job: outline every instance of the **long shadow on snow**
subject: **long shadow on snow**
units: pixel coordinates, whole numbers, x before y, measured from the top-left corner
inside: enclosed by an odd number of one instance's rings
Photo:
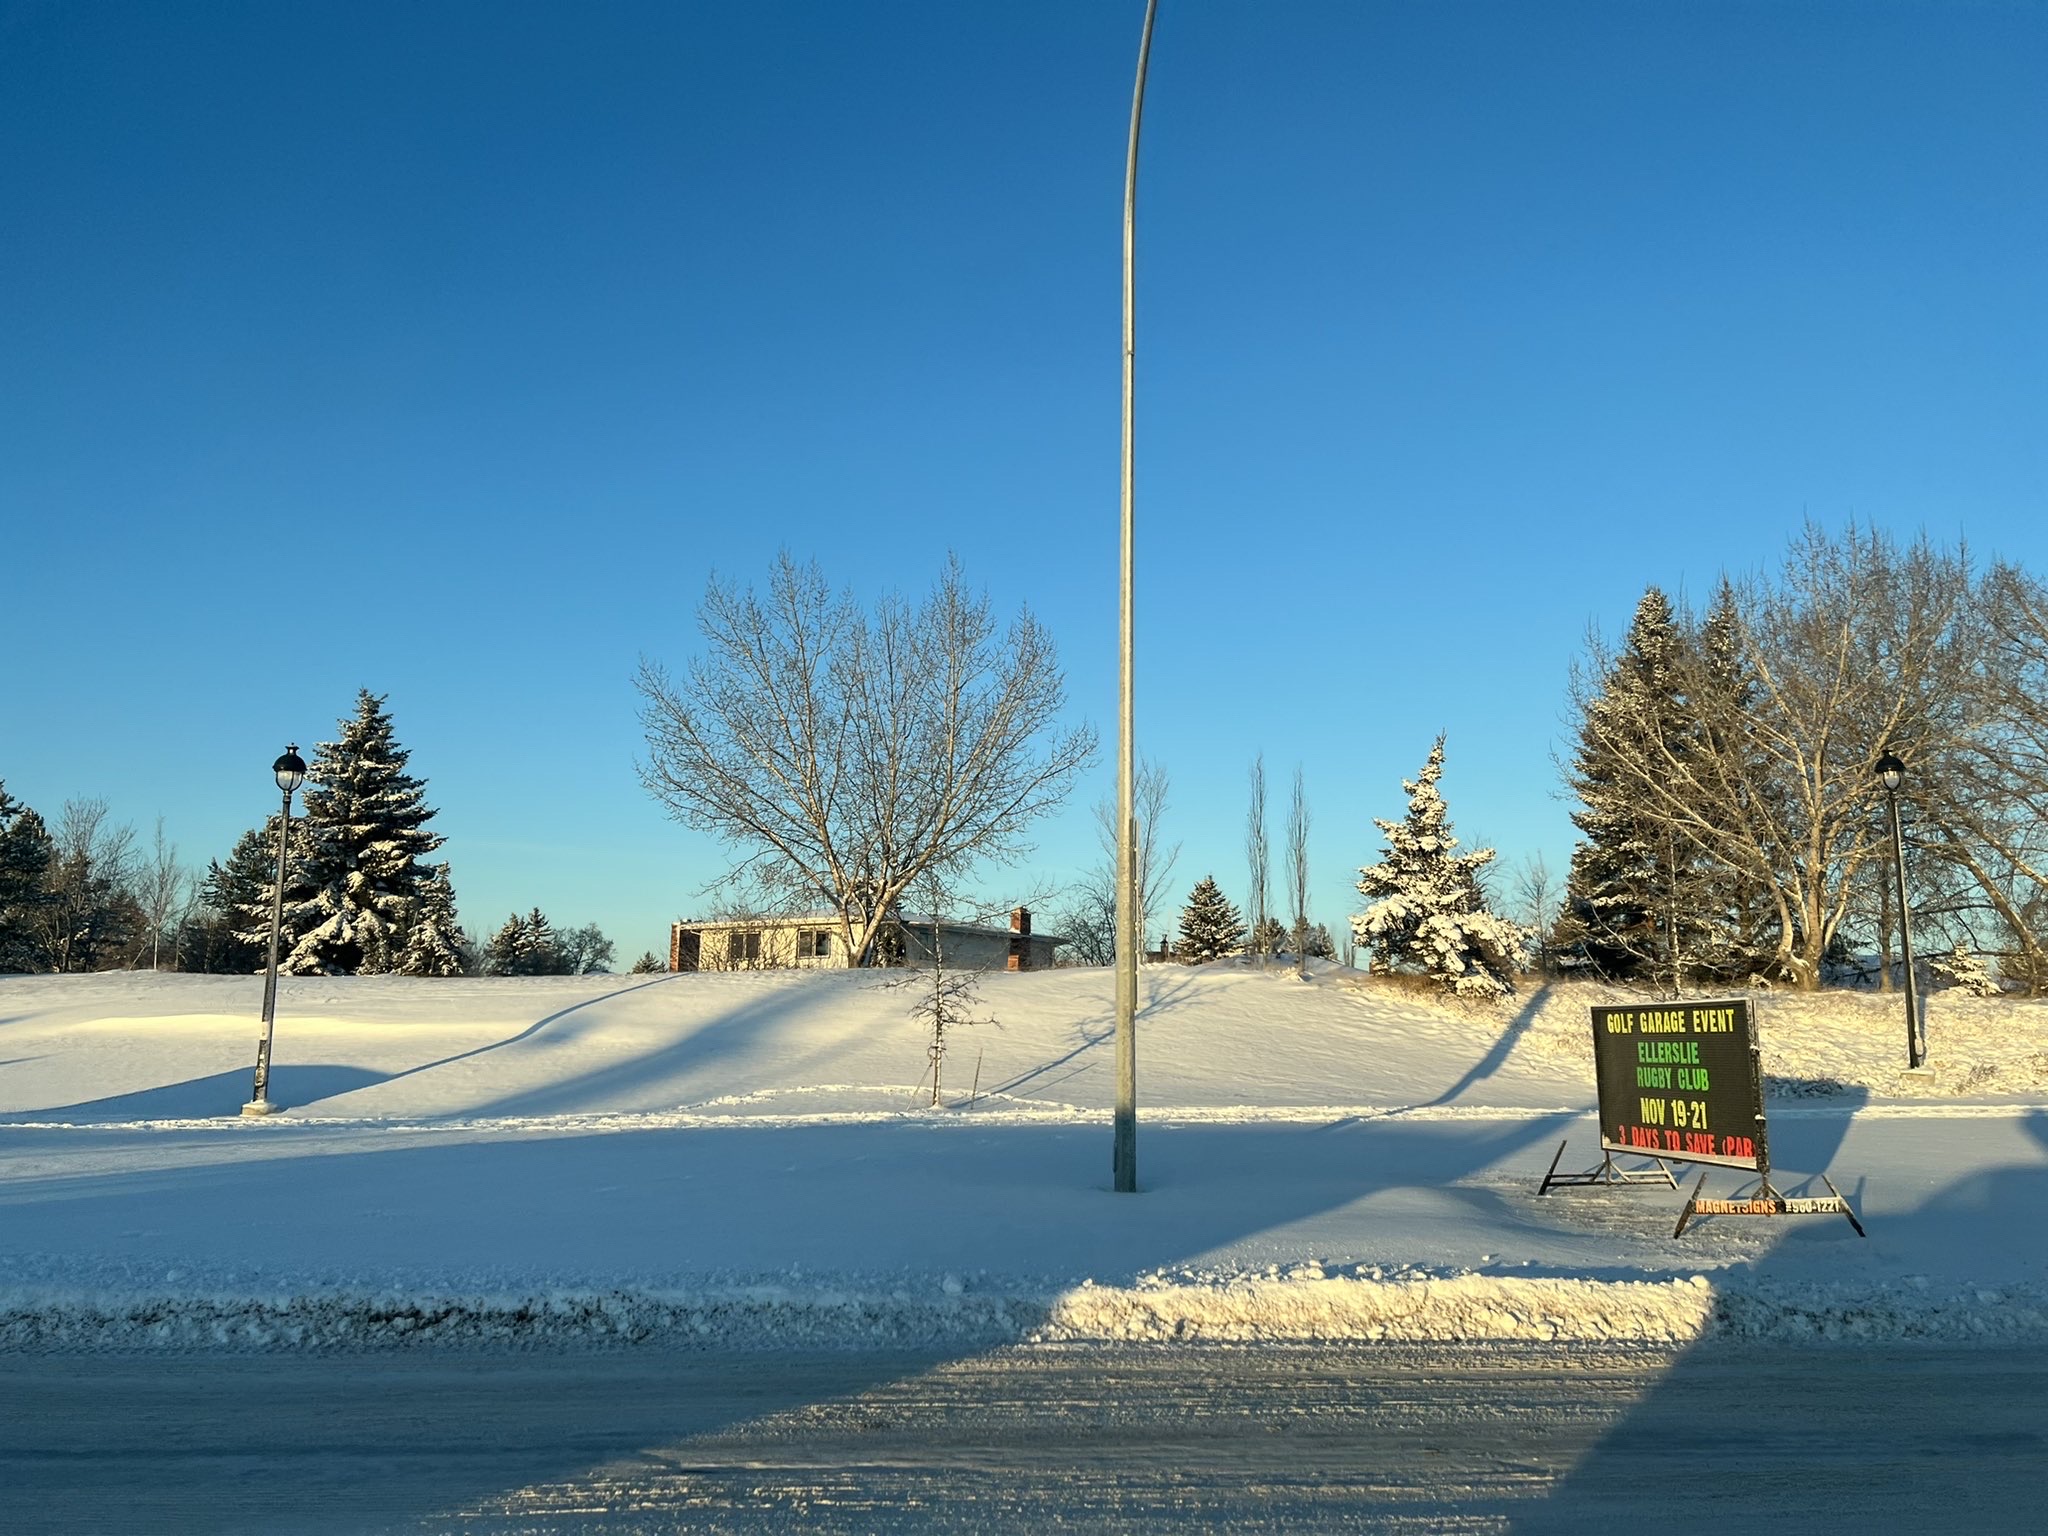
[[[0,1114],[0,1124],[55,1120],[82,1123],[134,1120],[237,1117],[252,1085],[252,1068],[239,1069],[80,1103]],[[389,1074],[341,1064],[305,1064],[274,1060],[267,1090],[269,1100],[283,1109],[306,1108],[323,1100],[368,1087],[400,1080],[520,1044],[581,1011],[674,979],[666,975],[569,1005],[540,1018],[504,1039]],[[282,1048],[290,1051],[288,1026]]]
[[[681,1077],[759,1044],[762,1032],[819,1006],[815,990],[795,983],[802,973],[793,973],[773,990],[726,1013],[659,1050],[632,1054],[615,1062],[541,1087],[507,1095],[461,1111],[464,1118],[518,1117],[597,1111],[616,1106],[616,1093],[666,1077]],[[817,1052],[788,1064],[787,1075],[798,1080],[828,1052]],[[560,1015],[541,1021],[505,1045],[529,1038]]]
[[[1538,1016],[1553,986],[1547,978],[1504,1027],[1500,1036],[1484,1056],[1439,1096],[1429,1102],[1430,1108],[1452,1104],[1471,1088],[1496,1074],[1505,1064],[1524,1035]]]
[[[256,1161],[13,1180],[0,1186],[0,1238],[13,1252],[85,1254],[115,1267],[225,1266],[238,1293],[349,1287],[348,1277],[476,1273],[479,1290],[503,1290],[491,1272],[531,1275],[534,1228],[550,1227],[562,1286],[685,1288],[693,1276],[766,1277],[801,1269],[875,1277],[876,1287],[931,1285],[940,1270],[964,1277],[971,1298],[979,1270],[1030,1276],[1052,1250],[1096,1280],[1125,1283],[1150,1270],[1200,1263],[1222,1249],[1259,1259],[1258,1234],[1274,1233],[1271,1258],[1303,1256],[1280,1228],[1407,1188],[1436,1189],[1517,1156],[1557,1132],[1560,1116],[1469,1126],[1387,1120],[1332,1133],[1305,1125],[1154,1126],[1141,1131],[1142,1196],[1109,1193],[1107,1126],[991,1127],[965,1119],[455,1140],[340,1153],[328,1142]],[[747,1398],[708,1405],[679,1372],[671,1412],[653,1424],[643,1409],[578,1398],[576,1428],[507,1455],[417,1460],[306,1425],[308,1472],[331,1484],[319,1499],[293,1499],[294,1530],[360,1531],[368,1520],[429,1519],[528,1484],[574,1478],[601,1464],[744,1420],[870,1389],[986,1347],[973,1340],[941,1351],[839,1355]],[[151,1498],[153,1528],[257,1529],[263,1519],[225,1520],[205,1468],[222,1478],[259,1443],[243,1399],[215,1389],[211,1361],[193,1356],[151,1360],[151,1393],[96,1398],[94,1443],[168,1458]],[[88,1458],[35,1452],[26,1433],[8,1461],[12,1530],[114,1528],[133,1488],[100,1485]],[[459,1352],[414,1407],[417,1444],[469,1444],[489,1371],[465,1377]],[[1317,1256],[1333,1262],[1371,1257],[1373,1215],[1358,1215],[1356,1246],[1328,1238]],[[168,1412],[197,1451],[159,1445],[156,1415]],[[1044,1292],[1012,1298],[1010,1327],[1028,1327]],[[589,1375],[589,1354],[559,1356],[565,1384]],[[322,1357],[305,1357],[306,1390],[318,1396]],[[165,1403],[180,1372],[190,1392]],[[435,1342],[430,1314],[415,1349]],[[38,1411],[16,1393],[25,1426]]]
[[[2048,1351],[1971,1349],[1957,1371],[1954,1349],[1857,1345],[1851,1332],[1842,1342],[1789,1348],[1707,1341],[1683,1353],[1543,1499],[1506,1511],[1517,1533],[1625,1529],[1654,1505],[1660,1524],[1791,1532],[1852,1530],[1865,1533],[2012,1529],[2012,1489],[2036,1484],[2048,1449]],[[1905,1210],[1862,1209],[1871,1237],[1860,1240],[1839,1216],[1706,1219],[1774,1221],[1777,1241],[1755,1270],[1756,1283],[1821,1280],[1850,1291],[1890,1253],[1950,1271],[1932,1285],[1970,1283],[1975,1255],[2009,1249],[2010,1267],[2040,1273],[2048,1242],[2033,1226],[2007,1231],[2048,1204],[2048,1171],[2038,1160],[1967,1175]],[[1785,1170],[1824,1171],[1854,1127],[1848,1116],[1773,1120],[1773,1159]],[[1863,1137],[1925,1137],[1984,1134],[1986,1122],[1891,1121],[1875,1122]],[[1739,1381],[1748,1411],[1719,1421],[1692,1412],[1693,1401],[1713,1389],[1725,1403],[1729,1381]],[[2048,1111],[2024,1119],[2023,1139],[2048,1150]],[[1818,1180],[1784,1173],[1772,1181],[1787,1192],[1826,1193]],[[1870,1188],[1849,1169],[1834,1169],[1845,1194]],[[1729,1191],[1737,1175],[1710,1177],[1708,1194]]]
[[[254,1082],[251,1068],[239,1068],[226,1072],[74,1104],[0,1114],[0,1124],[47,1122],[86,1124],[133,1121],[239,1117],[241,1104],[247,1101]],[[267,1096],[281,1107],[300,1106],[388,1081],[391,1075],[343,1064],[278,1064],[272,1067]]]
[[[574,1003],[542,1017],[514,1034],[489,1044],[390,1074],[386,1081],[396,1081],[524,1043],[548,1028],[578,1013],[645,989],[674,981],[673,975],[663,975],[649,981],[622,988]]]
[[[1049,1088],[1081,1074],[1083,1058],[1113,1042],[1115,1023],[1113,1010],[1081,1018],[1073,1027],[1077,1043],[1066,1051],[985,1090],[989,1097],[1010,1095],[1027,1086]],[[1189,1005],[1194,984],[1186,978],[1168,982],[1155,982],[1142,1004],[1142,1020],[1147,1024]],[[1060,1068],[1072,1066],[1075,1070],[1057,1077],[1049,1076]]]

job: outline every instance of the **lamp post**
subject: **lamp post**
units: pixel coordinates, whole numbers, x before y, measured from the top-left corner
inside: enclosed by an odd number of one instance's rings
[[[1115,1019],[1116,1101],[1113,1120],[1113,1187],[1116,1192],[1136,1192],[1136,1060],[1135,1023],[1142,916],[1138,887],[1139,849],[1134,800],[1134,272],[1136,184],[1143,99],[1157,0],[1147,0],[1137,67],[1128,144],[1123,215],[1122,334],[1121,574],[1119,635],[1118,874],[1116,885],[1116,1004]]]
[[[251,1100],[242,1107],[243,1116],[259,1117],[275,1113],[278,1108],[268,1099],[267,1092],[272,1044],[283,897],[293,794],[306,778],[307,766],[292,743],[273,765],[273,774],[282,794],[272,925],[261,1019],[261,1030]]]
[[[1888,798],[1898,899],[1904,971],[1909,1071],[1921,1069],[1924,1057],[1910,925],[1910,915],[1903,859],[1903,841],[1897,794],[1905,779],[1905,764],[1896,754],[1886,752],[1875,765],[1876,775]]]

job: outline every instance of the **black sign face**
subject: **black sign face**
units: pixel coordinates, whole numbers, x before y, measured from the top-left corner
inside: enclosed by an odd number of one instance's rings
[[[1762,1101],[1754,1051],[1754,1032],[1747,999],[1592,1007],[1592,1016],[1603,1149],[1756,1170],[1759,1166],[1757,1139],[1761,1125]]]

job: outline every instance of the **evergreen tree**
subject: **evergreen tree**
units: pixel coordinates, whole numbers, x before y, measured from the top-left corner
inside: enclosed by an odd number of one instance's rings
[[[632,963],[629,974],[639,975],[644,974],[667,973],[667,963],[657,958],[651,950],[645,952]]]
[[[406,952],[407,929],[429,871],[421,861],[445,840],[425,827],[435,813],[426,803],[424,781],[405,773],[409,754],[397,744],[382,697],[360,690],[355,717],[342,722],[339,740],[315,747],[305,799],[311,853],[304,879],[312,894],[304,899],[287,898],[286,929],[291,948],[279,967],[290,974],[375,974],[397,969]]]
[[[1733,786],[1767,786],[1771,777],[1756,757],[1753,737],[1736,725],[1752,711],[1759,687],[1744,646],[1734,587],[1724,579],[1698,633],[1699,675],[1687,708],[1699,745],[1693,756],[1701,775],[1720,789],[1700,809],[1718,833],[1729,831],[1730,808],[1747,798]],[[1778,946],[1779,915],[1775,899],[1754,874],[1704,856],[1695,858],[1688,880],[1701,909],[1700,969],[1715,980],[1738,981],[1770,968]],[[1723,848],[1741,847],[1741,838],[1717,835],[1715,842]]]
[[[1220,890],[1212,876],[1205,876],[1193,889],[1181,915],[1177,956],[1186,963],[1198,964],[1235,953],[1244,941],[1245,929],[1239,912]]]
[[[1698,723],[1685,691],[1692,643],[1664,593],[1653,584],[1640,599],[1626,640],[1596,695],[1585,702],[1570,784],[1582,807],[1571,815],[1583,838],[1572,855],[1560,936],[1571,953],[1608,976],[1625,979],[1647,974],[1673,979],[1712,950],[1705,865],[1691,843],[1674,834],[1668,823],[1646,815],[1619,763],[1640,755],[1646,742],[1683,755]]]
[[[49,900],[49,881],[55,850],[45,824],[37,813],[8,794],[0,783],[0,972],[28,972],[42,968],[39,943],[40,915]]]
[[[1410,797],[1407,815],[1401,822],[1375,820],[1389,841],[1382,862],[1361,869],[1358,889],[1371,905],[1351,919],[1357,941],[1372,950],[1376,970],[1412,965],[1459,995],[1489,997],[1511,993],[1516,958],[1524,941],[1520,927],[1488,911],[1477,873],[1496,856],[1491,848],[1458,855],[1445,801],[1437,788],[1444,764],[1444,740],[1440,735],[1416,781],[1403,781]]]
[[[490,974],[508,976],[534,976],[569,974],[571,958],[548,917],[537,906],[526,915],[514,914],[486,942],[483,953],[484,968]]]
[[[1958,940],[1947,953],[1935,956],[1927,965],[1932,977],[1941,985],[1959,990],[1976,997],[2000,996],[2003,988],[1985,965],[1981,956]]]
[[[398,968],[400,974],[419,977],[445,977],[465,974],[465,940],[458,922],[448,863],[431,864],[420,884],[418,896],[407,929],[405,946]]]
[[[270,885],[275,873],[278,817],[272,815],[265,827],[244,832],[224,862],[212,860],[200,882],[200,909],[183,934],[179,963],[182,970],[223,974],[251,974],[266,968],[270,916]]]
[[[563,974],[566,969],[566,958],[553,924],[537,906],[522,921],[515,953],[515,974],[531,976]]]
[[[515,912],[485,943],[483,954],[484,966],[488,974],[506,976],[525,974],[519,967],[524,948],[525,919]]]

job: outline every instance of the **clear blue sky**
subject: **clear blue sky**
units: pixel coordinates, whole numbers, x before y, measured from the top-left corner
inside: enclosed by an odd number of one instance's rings
[[[0,779],[39,809],[98,794],[145,833],[159,812],[189,859],[219,856],[273,804],[267,765],[286,741],[329,737],[360,685],[384,692],[440,813],[465,921],[486,930],[516,906],[606,927],[627,960],[691,908],[719,855],[663,820],[636,784],[635,658],[687,659],[706,573],[758,578],[784,545],[861,591],[925,587],[949,546],[1004,610],[1028,601],[1061,640],[1075,708],[1114,741],[1120,201],[1139,2],[74,5],[0,2]],[[1295,762],[1314,803],[1315,915],[1336,922],[1437,731],[1450,733],[1445,789],[1461,832],[1563,867],[1572,835],[1556,785],[1567,669],[1590,623],[1618,631],[1647,581],[1701,597],[1721,571],[1773,561],[1803,518],[1864,521],[2046,566],[2048,5],[2005,3],[1258,4],[1163,0],[1148,96],[1140,221],[1140,741],[1171,769],[1182,888],[1209,870],[1240,900],[1246,764],[1267,754],[1276,838]],[[1111,784],[1108,750],[1093,781],[1044,835],[1036,871],[1064,878],[1096,856],[1088,808]]]

